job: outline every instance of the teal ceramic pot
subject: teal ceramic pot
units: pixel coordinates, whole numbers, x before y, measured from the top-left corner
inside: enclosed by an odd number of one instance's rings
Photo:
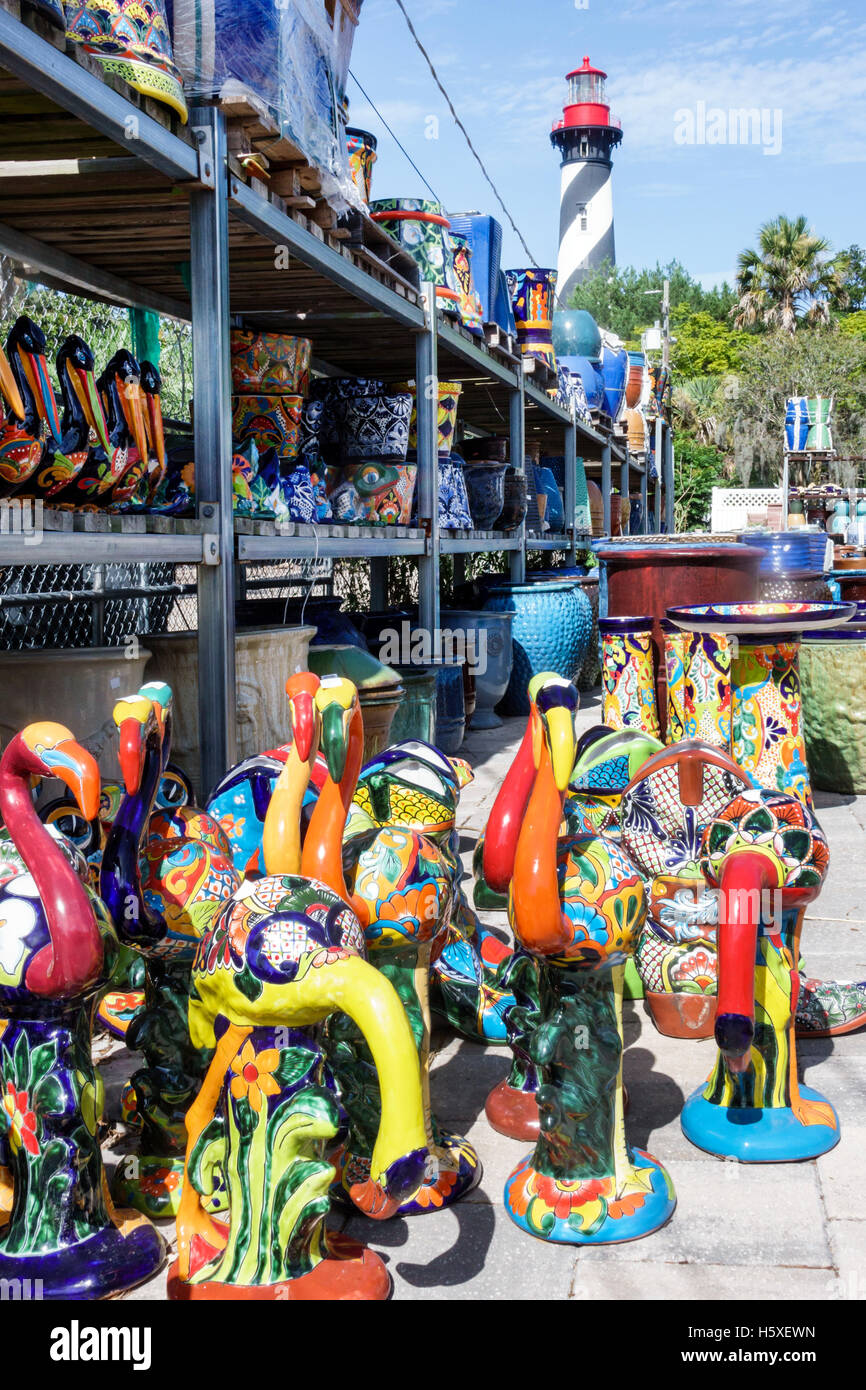
[[[494,711],[507,690],[513,664],[512,615],[506,612],[480,611],[464,609],[442,609],[440,620],[442,629],[464,633],[467,644],[471,643],[476,692],[476,706],[472,721],[472,731],[500,727],[501,721]]]
[[[500,705],[500,712],[512,715],[529,715],[530,709],[527,688],[533,675],[549,670],[570,681],[578,676],[585,660],[591,638],[593,621],[591,605],[585,594],[573,584],[563,581],[549,583],[507,584],[491,589],[485,602],[485,609],[512,614],[513,667],[506,693]]]
[[[602,342],[600,329],[592,315],[586,310],[567,309],[556,311],[553,316],[553,342],[557,357],[578,356],[593,362],[601,362]]]
[[[436,707],[437,691],[436,668],[431,666],[398,666],[398,670],[404,691],[403,701],[398,709],[391,727],[391,744],[415,740],[434,743],[436,734]]]

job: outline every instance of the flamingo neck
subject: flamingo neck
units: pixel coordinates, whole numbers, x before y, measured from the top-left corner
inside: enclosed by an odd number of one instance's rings
[[[108,837],[100,869],[99,889],[119,936],[128,945],[137,946],[162,940],[168,931],[165,918],[148,907],[144,897],[141,880],[140,857],[146,842],[148,823],[155,802],[163,768],[163,751],[159,731],[153,728],[147,739],[143,774],[139,790],[134,794],[125,795]]]
[[[547,742],[542,742],[540,763],[518,838],[511,889],[512,925],[523,946],[531,952],[547,955],[562,951],[571,938],[571,933],[562,913],[557,867],[558,833],[562,818],[565,793],[557,789]]]
[[[302,872],[301,815],[303,803],[316,753],[315,747],[309,760],[301,759],[293,743],[290,753],[274,786],[265,816],[262,849],[265,871],[268,876],[297,875]]]
[[[771,862],[762,853],[746,850],[732,853],[723,863],[719,881],[718,972],[718,994],[715,1038],[731,1072],[741,1072],[749,1068],[755,1027],[755,973],[758,929],[761,919],[761,902],[763,890],[777,886],[778,880]]]
[[[524,814],[537,775],[533,755],[533,727],[536,716],[533,708],[518,752],[494,802],[486,827],[482,863],[484,880],[494,892],[506,893],[514,870],[516,852]]]
[[[27,969],[25,983],[30,992],[42,998],[73,997],[100,978],[104,957],[103,946],[90,897],[75,871],[38,817],[31,800],[29,775],[17,737],[7,748],[0,763],[0,814],[27,869],[36,884],[51,941],[37,953]]]
[[[363,717],[358,706],[351,721],[344,774],[337,784],[329,773],[321,790],[304,842],[302,857],[302,872],[305,876],[319,879],[340,896],[356,912],[363,927],[369,926],[369,913],[362,900],[352,895],[346,884],[342,859],[343,836],[348,815],[357,786],[363,759]]]

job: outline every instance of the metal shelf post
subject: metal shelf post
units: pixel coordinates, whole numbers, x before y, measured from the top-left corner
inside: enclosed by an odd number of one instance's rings
[[[575,533],[576,529],[576,484],[577,452],[576,443],[577,433],[573,417],[572,422],[564,428],[565,474],[564,499],[564,508],[566,520],[566,530],[570,537],[570,542],[566,555],[566,564],[573,565],[576,561]]]
[[[229,262],[226,122],[223,114],[212,107],[195,110],[191,121],[199,139],[209,142],[217,175],[214,189],[198,188],[191,193],[191,300],[192,306],[196,488],[200,515],[219,533],[221,562],[198,570],[198,625],[199,705],[202,787],[198,790],[203,798],[236,760],[236,714],[231,389],[229,330]]]
[[[419,620],[421,628],[432,635],[438,646],[437,637],[440,627],[439,556],[440,544],[438,498],[438,328],[435,288],[430,282],[423,284],[426,324],[424,330],[416,335],[416,370],[417,448],[418,468],[417,483],[419,524],[426,530],[430,542],[428,552],[419,560]]]
[[[518,389],[511,392],[509,397],[510,459],[513,467],[526,477],[525,420],[525,398],[523,373],[521,368]],[[519,546],[509,554],[509,564],[511,583],[525,583],[526,565],[526,525],[525,520],[515,534]]]
[[[611,518],[611,487],[612,483],[611,468],[611,447],[609,442],[605,442],[602,448],[601,465],[602,469],[601,476],[602,480],[601,485],[603,505],[603,535],[608,536],[612,535]]]

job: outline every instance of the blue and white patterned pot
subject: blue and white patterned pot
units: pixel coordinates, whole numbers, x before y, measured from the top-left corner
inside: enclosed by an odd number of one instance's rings
[[[345,401],[342,430],[342,443],[344,456],[349,459],[375,457],[405,461],[409,442],[409,429],[412,406],[412,395],[407,394],[356,396]]]
[[[490,529],[502,512],[504,503],[505,476],[507,464],[497,462],[466,463],[464,475],[472,521],[475,529],[482,530]]]
[[[462,459],[453,453],[449,456],[438,455],[438,494],[439,524],[441,529],[473,529],[473,519],[470,508]]]
[[[533,675],[550,670],[568,680],[575,679],[583,666],[591,638],[593,622],[592,608],[586,595],[575,586],[560,581],[547,584],[506,584],[490,589],[484,605],[487,610],[512,613],[513,668],[506,693],[500,707],[503,713],[528,716],[530,710],[527,688]]]

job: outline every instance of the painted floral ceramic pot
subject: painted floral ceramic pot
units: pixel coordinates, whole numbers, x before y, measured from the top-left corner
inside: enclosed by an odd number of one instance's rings
[[[600,618],[599,623],[602,645],[603,687],[602,720],[609,729],[640,729],[654,738],[660,737],[653,664],[652,621],[651,617]]]
[[[468,237],[452,232],[450,234],[454,258],[454,267],[460,295],[460,313],[463,326],[471,332],[480,336],[483,332],[483,319],[481,301],[474,284],[472,273],[472,248]]]
[[[172,107],[185,123],[188,114],[180,73],[174,62],[166,5],[163,0],[105,0],[96,6],[89,0],[67,0],[65,11],[67,38],[82,44],[85,51],[99,60],[106,72],[120,77],[135,89]]]
[[[324,399],[311,399],[304,400],[301,413],[299,445],[299,455],[312,462],[319,462],[320,433],[326,406]]]
[[[729,751],[731,747],[731,668],[732,646],[726,634],[686,634],[685,660],[682,692],[683,702],[683,737],[700,740],[713,746]],[[668,733],[668,742],[675,741]]]
[[[466,463],[464,474],[470,509],[474,528],[480,530],[490,530],[502,513],[505,501],[505,485],[506,465],[495,462],[483,463]]]
[[[553,316],[557,271],[549,269],[528,268],[507,271],[506,276],[511,297],[522,355],[540,357],[554,373],[557,367],[552,338]]]
[[[459,313],[460,293],[455,271],[449,221],[440,204],[430,200],[405,198],[399,199],[377,200],[370,205],[372,218],[379,223],[401,244],[417,264],[421,281],[434,283],[440,307],[450,308]]]
[[[351,505],[354,515],[360,522],[370,525],[408,525],[411,517],[417,474],[417,464],[373,458],[345,465],[343,472],[343,488],[353,492],[351,502],[344,498],[345,505]]]
[[[312,345],[310,339],[277,333],[258,333],[234,329],[231,333],[231,364],[233,392],[237,395],[285,394],[305,396],[309,387],[309,368]]]
[[[665,645],[665,661],[667,684],[667,723],[666,742],[675,744],[685,737],[685,678],[687,657],[689,646],[689,636],[672,623],[665,619],[661,624]]]
[[[511,628],[513,619],[510,613],[503,612],[445,609],[441,611],[441,628],[465,633],[467,645],[471,642],[475,657],[474,668],[476,703],[472,721],[472,731],[500,727],[501,721],[494,710],[505,694],[511,674],[513,659]]]
[[[507,690],[501,705],[501,711],[506,714],[529,715],[531,706],[526,691],[533,676],[545,671],[553,672],[569,682],[578,673],[585,659],[592,630],[592,610],[588,599],[577,586],[555,582],[547,584],[507,584],[491,588],[484,604],[485,609],[512,614],[513,667]]]
[[[300,440],[300,422],[303,402],[301,396],[294,394],[279,395],[267,394],[237,396],[233,398],[233,435],[242,444],[251,437],[261,453],[273,447],[281,458],[292,460],[297,456]]]
[[[463,463],[456,454],[452,456],[440,456],[438,460],[438,496],[439,524],[441,529],[473,529],[473,519],[470,509]]]
[[[343,420],[342,443],[345,458],[349,459],[374,457],[404,461],[408,450],[412,397],[409,393],[357,396],[346,400]]]
[[[377,157],[377,139],[370,132],[355,128],[347,127],[345,131],[346,144],[350,171],[354,184],[365,203],[369,203],[373,170]]]
[[[438,381],[438,439],[437,450],[440,456],[450,454],[454,441],[459,401],[462,390],[462,383]],[[417,450],[417,406],[414,380],[404,383],[399,383],[396,388],[399,391],[410,391],[412,395],[412,411],[410,421],[409,446],[410,450]]]

